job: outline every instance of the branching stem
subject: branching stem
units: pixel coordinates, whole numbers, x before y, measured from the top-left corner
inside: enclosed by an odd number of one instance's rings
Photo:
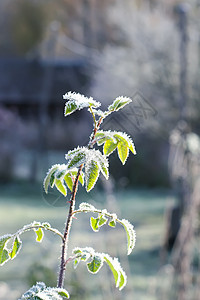
[[[75,199],[77,191],[78,185],[79,177],[83,168],[83,163],[79,168],[73,186],[72,195],[71,195],[69,212],[68,215],[63,236],[62,248],[61,252],[60,271],[59,269],[58,285],[57,283],[58,288],[62,288],[64,284],[65,273],[66,267],[67,257],[68,243],[70,231],[72,223],[73,216],[75,208]],[[88,149],[93,147],[93,143],[96,133],[100,126],[103,119],[103,117],[100,118],[98,122],[97,123],[93,112],[91,108],[91,112],[93,116],[94,121],[94,125],[93,134],[91,139],[88,145]]]

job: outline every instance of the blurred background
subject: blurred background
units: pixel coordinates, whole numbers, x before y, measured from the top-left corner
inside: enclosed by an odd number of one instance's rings
[[[200,0],[191,0],[186,3],[175,0],[56,0],[0,0],[0,199],[0,235],[13,232],[34,220],[49,222],[62,231],[67,211],[66,200],[53,190],[46,196],[43,191],[42,182],[48,169],[55,163],[65,163],[64,153],[78,145],[86,145],[92,128],[92,120],[86,109],[67,117],[63,117],[64,101],[61,96],[69,91],[75,91],[100,101],[104,109],[118,96],[129,96],[133,101],[127,108],[110,116],[102,125],[102,129],[113,129],[127,132],[133,138],[138,155],[129,157],[127,164],[123,168],[115,153],[110,159],[110,178],[107,183],[101,178],[95,191],[87,194],[80,187],[77,199],[78,203],[88,200],[97,207],[117,212],[118,216],[128,219],[136,227],[137,241],[134,252],[127,259],[125,247],[126,241],[123,230],[102,228],[98,234],[90,231],[88,216],[81,216],[73,223],[70,250],[77,246],[92,246],[98,251],[108,252],[113,256],[118,256],[122,265],[128,276],[128,286],[121,292],[115,290],[113,277],[105,267],[95,276],[88,274],[83,264],[75,272],[70,265],[66,278],[66,289],[70,292],[72,299],[95,299],[182,300],[200,300],[200,243],[199,200],[200,116]],[[0,268],[0,300],[14,300],[37,281],[43,281],[50,286],[56,285],[60,247],[58,239],[47,232],[41,246],[34,242],[34,233],[23,236],[24,246],[20,254],[13,262],[9,262]]]

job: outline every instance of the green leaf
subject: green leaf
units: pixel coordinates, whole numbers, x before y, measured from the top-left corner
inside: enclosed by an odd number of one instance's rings
[[[117,288],[118,286],[119,276],[119,272],[117,268],[117,266],[115,266],[115,260],[107,254],[105,254],[104,259],[106,263],[107,263],[111,270],[113,274],[116,286]]]
[[[42,229],[40,228],[36,229],[34,229],[34,230],[36,234],[36,241],[38,242],[42,242],[42,241],[44,234]]]
[[[12,238],[12,235],[5,235],[1,237],[0,238],[0,265],[2,265],[7,261],[10,259],[9,253],[6,247],[6,245],[8,241],[8,240]]]
[[[100,102],[95,101],[92,97],[87,97],[78,93],[73,92],[69,92],[64,95],[63,96],[64,99],[68,100],[68,102],[66,102],[65,110],[64,115],[65,113],[65,116],[69,115],[75,111],[78,110],[80,110],[86,107],[94,107],[96,108],[100,106],[101,105]]]
[[[66,298],[70,298],[69,294],[65,289],[61,288],[52,288],[52,290],[55,290],[58,294],[59,295]]]
[[[73,157],[68,164],[68,168],[70,168],[68,169],[78,167],[85,162],[85,154],[84,150],[82,153],[81,151],[79,152],[73,156]]]
[[[116,220],[112,219],[108,224],[109,226],[115,228],[116,226]]]
[[[127,220],[124,219],[120,220],[120,222],[123,226],[126,232],[127,236],[127,255],[129,255],[132,251],[135,246],[136,239],[136,235],[133,225]]]
[[[119,142],[117,146],[118,154],[119,157],[123,165],[124,165],[126,161],[129,154],[129,149],[127,145],[121,142]]]
[[[108,220],[105,216],[101,215],[98,217],[98,227],[100,227],[104,225],[105,223],[106,225],[107,220]]]
[[[102,154],[98,149],[96,152],[95,150],[95,154],[97,161],[97,163],[102,173],[107,180],[109,176],[108,165],[108,161],[106,157],[107,156],[102,155]]]
[[[14,240],[13,247],[12,245],[12,250],[9,254],[12,261],[16,256],[20,250],[22,245],[22,243],[19,237],[20,236],[16,236]]]
[[[64,177],[64,181],[65,181],[69,189],[72,191],[73,187],[73,180],[71,175],[69,171]]]
[[[55,185],[58,191],[61,192],[65,197],[67,194],[67,190],[65,186],[61,180],[56,179],[55,181]]]
[[[110,268],[113,274],[115,281],[116,287],[120,288],[118,289],[120,290],[126,285],[127,281],[127,277],[120,264],[117,258],[113,258],[108,255],[109,254],[104,254],[104,259]]]
[[[64,113],[65,116],[69,115],[76,111],[78,108],[77,104],[74,102],[66,102]]]
[[[93,231],[98,232],[99,230],[99,226],[98,225],[99,219],[97,218],[92,217],[91,216],[90,221],[91,229],[92,227]]]
[[[103,151],[106,156],[110,155],[116,148],[117,147],[117,143],[112,142],[114,141],[108,140],[107,140],[104,145]]]
[[[117,97],[112,104],[108,107],[108,111],[112,112],[113,111],[117,111],[122,108],[126,105],[132,102],[132,100],[130,98],[121,96],[119,97]]]
[[[90,263],[87,263],[87,265],[88,271],[94,274],[95,274],[99,271],[103,264],[103,259],[102,255],[95,254],[95,255]]]
[[[88,193],[94,186],[95,185],[99,175],[100,169],[99,171],[99,167],[96,161],[92,160],[88,161],[90,162],[86,162],[85,170],[86,182],[86,189]]]
[[[61,165],[55,164],[57,165],[52,166],[47,173],[47,174],[44,180],[43,185],[46,193],[48,193],[48,187],[50,183],[52,186],[54,180],[52,179],[51,178],[52,174],[54,177],[55,172],[59,167]],[[50,182],[51,180],[51,183]]]

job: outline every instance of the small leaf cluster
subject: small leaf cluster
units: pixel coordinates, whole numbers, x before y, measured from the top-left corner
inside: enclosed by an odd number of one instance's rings
[[[116,288],[117,287],[120,291],[125,286],[127,281],[127,277],[120,264],[117,258],[113,258],[107,254],[95,252],[94,248],[89,247],[81,248],[76,247],[73,251],[74,256],[75,254],[74,264],[74,268],[77,268],[78,264],[82,261],[87,263],[87,268],[90,273],[95,274],[100,270],[104,263],[105,262],[109,266],[111,271],[112,271],[115,281]]]
[[[32,287],[26,292],[25,292],[19,300],[63,300],[63,297],[68,299],[69,298],[69,294],[65,289],[61,288],[56,288],[46,287],[46,285],[42,282],[38,282],[37,284]]]
[[[124,219],[119,219],[115,213],[110,213],[105,209],[101,210],[97,209],[92,205],[88,203],[84,202],[79,205],[79,209],[74,211],[74,214],[81,213],[81,212],[88,213],[97,213],[98,215],[96,218],[92,217],[90,219],[90,225],[94,232],[98,232],[100,228],[101,227],[107,223],[109,226],[114,228],[116,225],[118,223],[123,226],[126,232],[127,238],[127,256],[131,253],[135,246],[136,238],[136,234],[133,226],[128,220]]]
[[[56,164],[51,167],[48,172],[45,178],[43,183],[44,187],[46,193],[48,193],[48,189],[49,185],[52,189],[55,186],[59,192],[63,194],[65,196],[67,196],[67,186],[72,193],[73,187],[73,185],[78,172],[78,169],[74,167],[69,167],[68,165],[64,164]],[[83,186],[84,184],[84,176],[83,172],[81,172],[79,177],[79,181]]]
[[[41,242],[43,238],[44,234],[43,229],[51,231],[58,235],[62,238],[62,234],[56,229],[52,228],[49,223],[46,222],[42,223],[34,221],[30,224],[26,225],[15,233],[16,234],[11,234],[5,235],[0,237],[0,265],[2,265],[6,262],[15,258],[19,252],[22,246],[22,242],[20,238],[20,235],[28,231],[32,230],[35,232],[36,236],[36,240],[37,242]],[[8,244],[11,240],[11,245],[9,248]]]
[[[117,149],[119,158],[121,161],[123,165],[124,165],[129,155],[129,149],[135,156],[136,152],[132,139],[126,134],[127,133],[112,131],[107,131],[99,130],[96,135],[96,139],[97,143],[98,146],[103,145],[104,145],[103,150],[104,155],[108,156],[116,149]]]

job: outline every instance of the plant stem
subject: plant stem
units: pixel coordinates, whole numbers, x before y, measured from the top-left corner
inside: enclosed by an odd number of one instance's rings
[[[70,232],[72,222],[72,218],[75,206],[75,197],[77,192],[78,182],[81,171],[83,167],[83,165],[82,164],[79,168],[73,187],[69,212],[66,222],[65,229],[63,237],[62,250],[61,255],[60,272],[59,270],[58,285],[56,285],[60,288],[62,288],[64,283],[64,279],[66,266],[66,261],[68,245],[69,234]]]
[[[58,280],[58,285],[57,283],[58,288],[62,288],[64,284],[65,273],[66,267],[67,255],[68,245],[69,235],[72,223],[72,220],[75,208],[75,199],[77,191],[78,186],[78,182],[80,174],[83,168],[83,163],[79,168],[76,178],[73,185],[72,196],[71,195],[70,206],[68,216],[67,218],[64,232],[63,237],[62,247],[61,256],[60,268]],[[93,143],[96,133],[100,126],[103,119],[104,118],[101,118],[99,120],[97,124],[93,113],[91,109],[95,122],[95,126],[94,128],[92,137],[88,145],[89,149],[93,147]]]

